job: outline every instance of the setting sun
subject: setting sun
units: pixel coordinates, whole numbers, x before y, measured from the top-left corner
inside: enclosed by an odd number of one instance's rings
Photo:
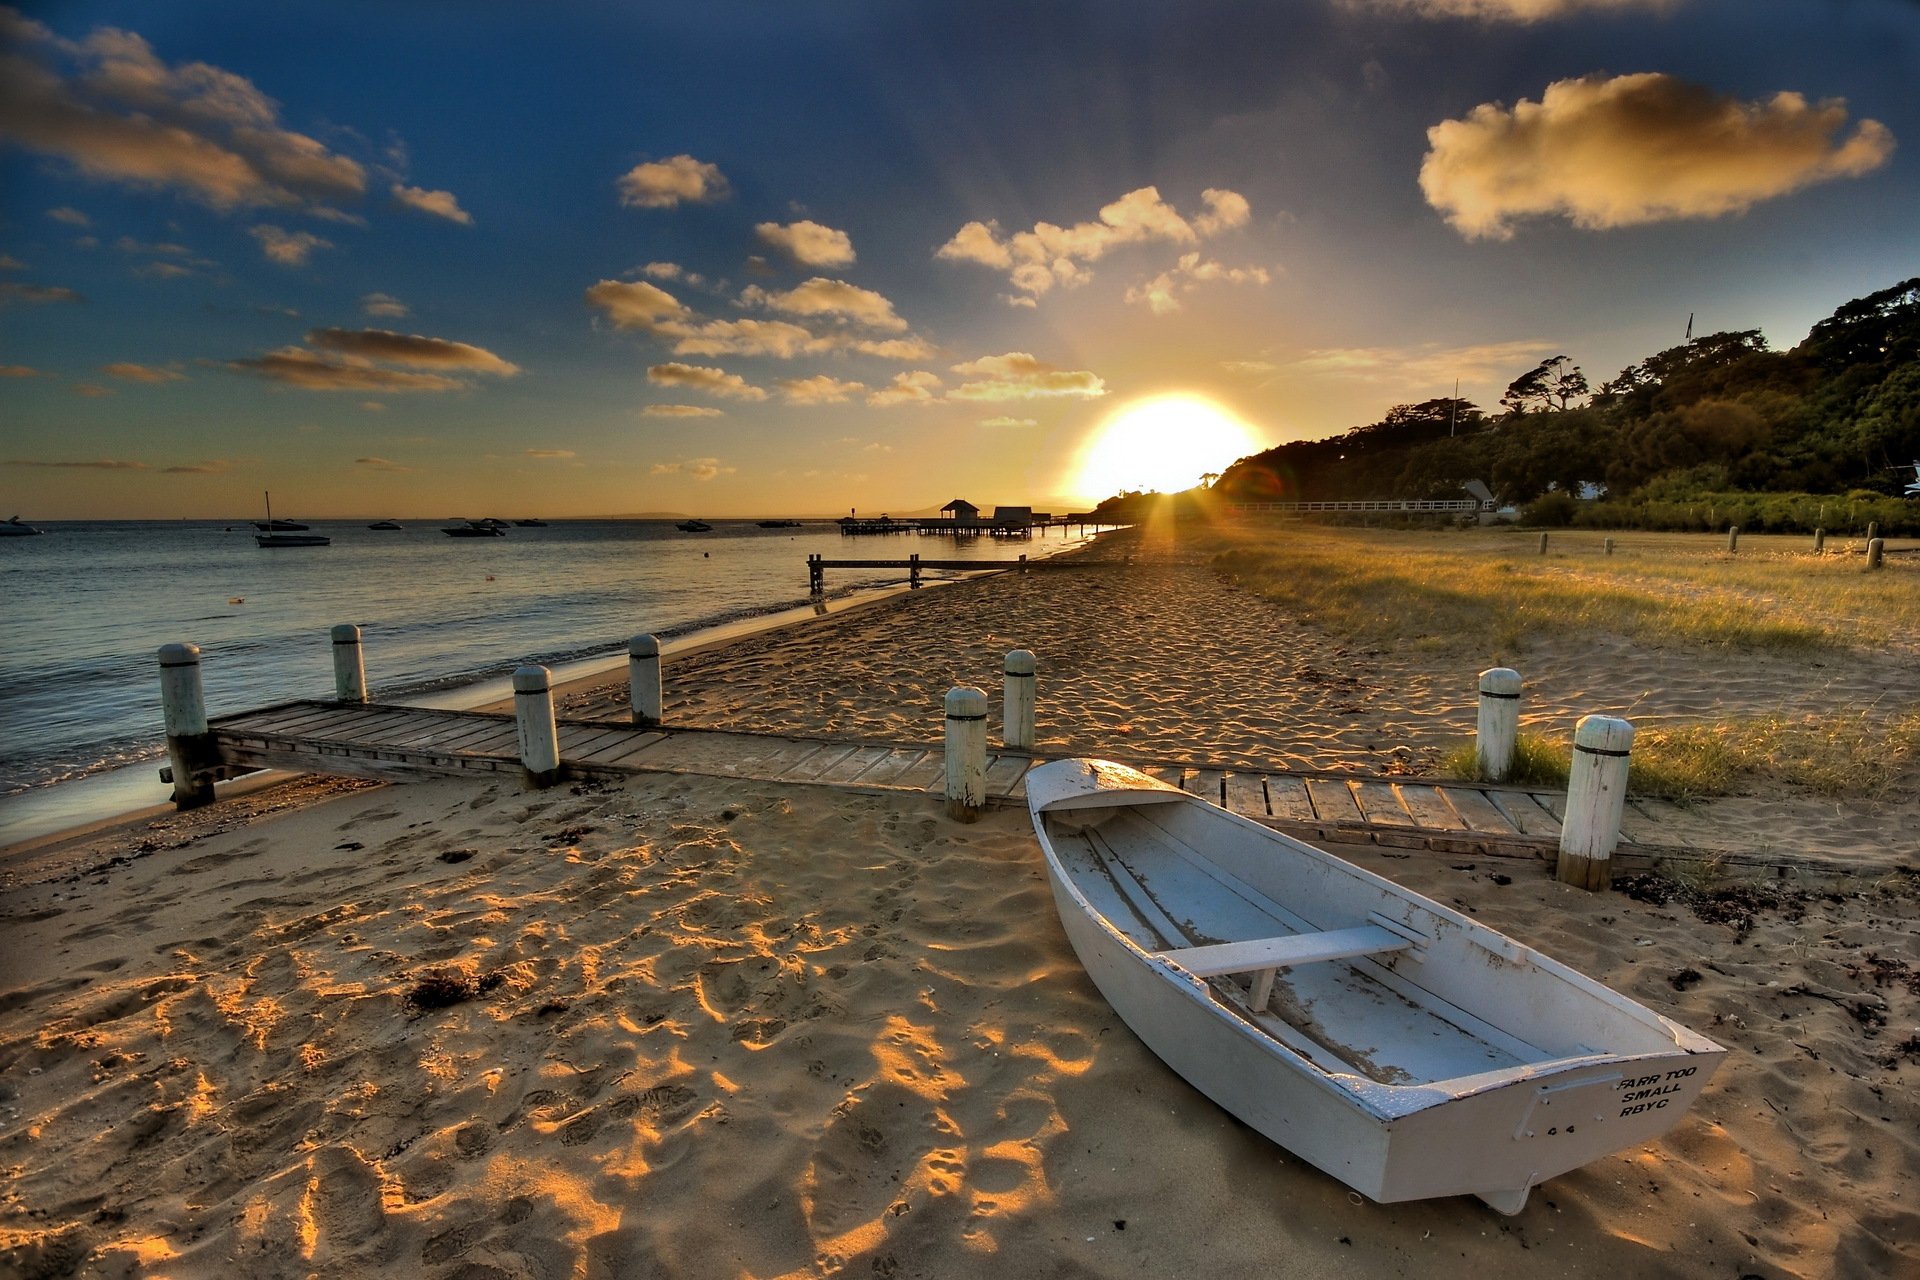
[[[1178,491],[1197,485],[1204,474],[1221,472],[1229,463],[1265,447],[1253,429],[1232,412],[1201,396],[1179,393],[1138,400],[1122,406],[1100,424],[1084,444],[1076,461],[1072,484],[1080,496],[1096,501],[1126,490]]]

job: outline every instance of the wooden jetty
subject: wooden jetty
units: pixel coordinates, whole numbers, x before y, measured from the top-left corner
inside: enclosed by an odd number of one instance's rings
[[[829,559],[817,554],[809,554],[807,561],[810,594],[818,595],[824,591],[824,571],[828,569],[880,569],[907,570],[911,587],[920,587],[922,573],[927,570],[982,572],[1011,571],[1025,572],[1030,569],[1053,569],[1085,567],[1080,561],[1043,559],[1031,561],[1023,554],[1015,560],[928,559],[916,553],[904,559]]]
[[[1439,780],[1283,771],[1164,761],[1133,761],[1155,776],[1290,834],[1326,841],[1553,861],[1568,810],[1566,792]],[[304,699],[210,720],[206,771],[225,778],[264,768],[394,779],[429,774],[498,774],[519,781],[524,770],[514,715]],[[945,785],[945,754],[939,745],[828,740],[823,738],[565,719],[556,722],[561,772],[572,777],[670,773],[842,787],[863,792],[941,794]],[[1708,856],[1729,865],[1772,867],[1790,860],[1719,853],[1712,848],[1710,826],[1676,804],[1635,798],[1627,802],[1614,863],[1627,871]],[[1045,756],[1006,750],[987,753],[985,777],[988,804],[1023,804],[1025,775]]]

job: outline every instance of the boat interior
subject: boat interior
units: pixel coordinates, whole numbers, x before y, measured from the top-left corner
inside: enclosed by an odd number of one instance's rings
[[[1270,832],[1236,830],[1218,815],[1190,804],[1153,804],[1045,815],[1050,839],[1066,873],[1095,910],[1143,951],[1156,954],[1205,983],[1216,1003],[1332,1075],[1359,1075],[1381,1085],[1428,1085],[1621,1056],[1675,1052],[1673,1033],[1656,1017],[1600,986],[1548,965],[1496,932],[1438,911],[1427,900],[1304,845],[1290,852]]]

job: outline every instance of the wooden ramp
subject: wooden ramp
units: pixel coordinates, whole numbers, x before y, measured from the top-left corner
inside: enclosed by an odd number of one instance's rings
[[[1137,767],[1241,814],[1304,838],[1470,853],[1551,856],[1558,843],[1565,793],[1433,780],[1250,770],[1134,761]],[[517,776],[521,771],[515,722],[509,714],[434,710],[392,705],[299,701],[214,719],[209,726],[222,775],[264,768],[394,778],[429,773],[503,773]],[[945,759],[940,746],[836,741],[783,735],[682,728],[646,729],[603,721],[560,721],[561,764],[572,774],[613,776],[659,772],[838,786],[863,791],[941,793]],[[1690,811],[1665,801],[1630,800],[1615,862],[1642,865],[1659,855],[1714,853],[1710,824]],[[1046,758],[1007,752],[988,756],[989,799],[1003,803],[1023,803],[1025,773]]]

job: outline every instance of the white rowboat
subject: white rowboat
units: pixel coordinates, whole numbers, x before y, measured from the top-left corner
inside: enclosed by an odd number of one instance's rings
[[[1037,767],[1026,776],[1029,805],[1063,926],[1084,967],[1110,1005],[1160,1058],[1209,1098],[1271,1140],[1379,1203],[1471,1193],[1506,1215],[1520,1212],[1533,1186],[1613,1152],[1653,1139],[1677,1123],[1725,1056],[1725,1048],[1482,924],[1342,860],[1119,764],[1075,758]]]

